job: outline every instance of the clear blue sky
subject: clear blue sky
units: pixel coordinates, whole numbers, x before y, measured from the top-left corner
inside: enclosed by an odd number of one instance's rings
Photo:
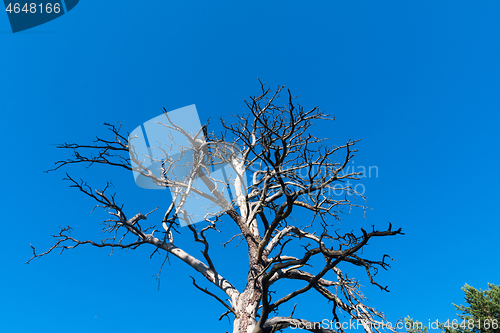
[[[499,1],[240,1],[163,1],[155,2],[82,0],[72,11],[50,23],[12,35],[5,12],[0,14],[1,63],[0,106],[3,139],[0,177],[2,222],[0,293],[0,333],[145,332],[158,328],[171,332],[230,332],[227,320],[216,322],[223,309],[218,303],[193,288],[189,275],[195,274],[174,258],[163,272],[160,291],[154,277],[161,263],[159,256],[149,260],[150,250],[115,252],[111,257],[108,250],[83,247],[60,255],[54,254],[25,265],[30,256],[30,243],[47,250],[59,225],[75,225],[74,236],[97,237],[103,212],[89,213],[94,203],[61,181],[66,170],[98,187],[111,178],[123,190],[118,197],[132,213],[151,210],[164,198],[133,186],[131,174],[98,168],[73,168],[44,175],[54,162],[68,156],[53,145],[64,142],[87,142],[106,132],[101,123],[121,121],[127,132],[163,111],[195,104],[203,121],[245,111],[244,99],[259,92],[258,76],[271,85],[286,84],[307,108],[317,105],[338,118],[334,127],[317,127],[317,134],[338,145],[350,138],[361,139],[355,165],[378,166],[379,176],[363,180],[370,208],[365,221],[356,213],[341,222],[357,228],[374,224],[383,228],[390,221],[407,235],[370,244],[373,253],[389,253],[397,260],[390,271],[378,274],[379,283],[389,286],[390,294],[369,286],[364,290],[372,305],[385,312],[391,322],[410,314],[421,321],[455,319],[452,303],[463,304],[463,284],[486,289],[487,282],[500,284],[498,199],[499,195],[500,50]],[[317,298],[308,298],[296,310],[311,321],[330,317],[329,304],[317,311]],[[245,266],[223,258],[219,263],[226,275],[240,277]],[[350,276],[363,276],[363,271],[354,271]]]

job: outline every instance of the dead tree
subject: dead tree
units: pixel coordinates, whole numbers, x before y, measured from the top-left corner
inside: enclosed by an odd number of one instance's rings
[[[343,331],[343,326],[325,327],[304,319],[279,313],[285,304],[293,304],[297,296],[308,292],[315,293],[333,304],[332,317],[334,322],[340,323],[340,313],[358,321],[366,332],[374,332],[388,324],[382,312],[366,305],[358,280],[346,277],[344,270],[350,266],[363,268],[372,284],[383,290],[388,290],[373,279],[379,268],[387,269],[389,256],[376,260],[364,257],[362,250],[371,239],[402,234],[401,229],[393,230],[390,224],[386,230],[377,230],[373,227],[367,231],[339,233],[337,223],[343,211],[360,206],[352,198],[361,197],[346,181],[359,179],[361,173],[345,172],[347,164],[354,157],[356,140],[337,146],[327,146],[325,140],[313,135],[313,122],[334,120],[317,108],[306,110],[295,102],[295,97],[281,87],[273,91],[261,83],[261,94],[245,101],[249,113],[235,117],[236,123],[221,122],[226,131],[219,136],[208,134],[205,126],[197,133],[187,133],[170,121],[164,125],[185,135],[190,144],[189,174],[182,179],[168,178],[168,171],[176,165],[166,151],[164,160],[158,161],[160,173],[148,169],[130,146],[132,139],[120,133],[120,128],[107,124],[114,136],[108,140],[97,137],[91,145],[66,143],[58,147],[73,150],[73,156],[68,160],[57,162],[55,169],[74,163],[103,164],[137,172],[159,186],[170,187],[174,200],[164,210],[152,228],[144,228],[143,224],[148,215],[138,214],[129,217],[107,187],[102,190],[93,190],[85,183],[66,175],[71,185],[92,198],[111,215],[102,231],[110,236],[101,240],[80,240],[70,235],[71,227],[61,228],[54,245],[43,253],[36,253],[34,247],[32,259],[43,256],[57,249],[62,251],[86,244],[100,247],[136,249],[140,246],[150,246],[155,251],[175,256],[194,269],[207,281],[217,288],[213,291],[200,287],[193,277],[193,283],[196,288],[217,300],[226,310],[224,315],[233,317],[233,333],[269,333],[297,327],[312,332],[326,332]],[[245,289],[239,290],[218,270],[210,254],[208,230],[225,231],[220,223],[223,219],[236,223],[240,235],[228,235],[228,243],[239,236],[244,240],[248,254],[248,277]],[[183,200],[191,194],[202,196],[218,207],[218,212],[204,215],[202,223],[193,224],[183,206]],[[233,200],[229,201],[222,191],[227,184],[211,176],[209,168],[218,163],[225,163],[235,171]],[[175,244],[176,237],[193,237],[193,241],[203,245],[203,257],[197,258]],[[278,299],[270,298],[275,290],[279,290],[280,282],[288,279],[299,280],[303,286]],[[203,191],[192,185],[196,177],[208,190]],[[298,222],[291,218],[300,211],[301,217]],[[188,228],[178,227],[183,220]],[[247,176],[252,181],[245,182]]]

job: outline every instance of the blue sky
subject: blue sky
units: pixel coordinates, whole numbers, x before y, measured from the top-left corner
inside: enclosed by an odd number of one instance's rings
[[[63,182],[64,170],[99,187],[112,178],[122,201],[131,212],[152,210],[165,197],[134,187],[132,174],[99,168],[73,168],[45,174],[54,162],[69,156],[54,145],[63,142],[87,142],[107,132],[101,123],[120,121],[127,132],[166,110],[196,104],[202,122],[211,117],[216,131],[218,118],[245,111],[244,99],[259,92],[258,76],[274,87],[284,83],[306,107],[318,106],[336,117],[335,126],[317,126],[317,134],[338,145],[350,139],[361,139],[354,165],[378,166],[379,176],[362,180],[371,210],[364,221],[358,212],[341,222],[354,228],[375,224],[383,229],[389,220],[407,235],[371,243],[370,252],[391,254],[396,260],[389,271],[378,274],[379,283],[389,286],[390,294],[368,285],[364,292],[372,305],[383,311],[391,322],[408,315],[423,321],[455,319],[452,303],[463,304],[463,284],[485,289],[488,282],[499,284],[498,208],[499,169],[500,50],[499,1],[438,1],[245,1],[165,1],[147,5],[138,1],[107,2],[83,0],[68,14],[28,31],[11,34],[6,13],[0,15],[1,62],[0,105],[4,143],[1,158],[2,224],[0,291],[0,331],[10,333],[41,332],[130,332],[165,329],[169,332],[230,332],[228,321],[216,322],[223,309],[218,303],[193,288],[189,276],[195,274],[176,258],[163,271],[160,291],[155,277],[162,259],[149,257],[151,250],[117,251],[109,257],[109,250],[84,247],[60,255],[54,254],[25,265],[31,254],[30,243],[47,250],[59,226],[74,225],[76,236],[97,238],[103,212],[90,213],[94,203]],[[311,321],[330,317],[329,305],[316,310],[317,297],[306,297],[296,310]],[[242,284],[245,262],[232,264],[230,258],[219,258],[222,270]],[[363,271],[355,271],[350,275],[362,277]]]

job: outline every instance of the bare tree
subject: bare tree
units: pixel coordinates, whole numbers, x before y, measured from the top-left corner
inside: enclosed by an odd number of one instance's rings
[[[388,269],[388,254],[377,260],[365,258],[361,251],[371,239],[402,234],[401,229],[393,230],[389,223],[388,229],[341,233],[336,229],[341,213],[348,213],[352,207],[366,208],[355,203],[354,198],[361,197],[346,181],[360,179],[361,172],[348,172],[347,164],[353,157],[355,141],[331,147],[311,132],[315,121],[334,121],[317,108],[306,111],[283,86],[271,91],[261,82],[261,94],[245,101],[249,114],[235,116],[236,123],[229,124],[221,119],[225,132],[217,136],[206,132],[206,125],[197,133],[188,133],[169,120],[164,125],[183,134],[189,141],[189,172],[180,180],[168,176],[171,169],[179,166],[179,158],[173,159],[166,148],[164,159],[158,160],[160,173],[147,168],[132,146],[133,138],[121,135],[120,128],[107,124],[114,137],[108,140],[97,137],[93,144],[88,145],[64,143],[60,148],[73,150],[73,157],[56,163],[56,169],[68,164],[76,163],[103,164],[137,172],[157,185],[170,188],[173,199],[153,227],[145,228],[143,224],[148,215],[137,214],[129,218],[106,186],[103,190],[93,190],[84,182],[67,175],[70,184],[92,198],[111,215],[102,232],[110,236],[101,240],[80,240],[70,236],[71,227],[61,228],[54,245],[43,253],[36,253],[34,246],[32,259],[43,256],[57,249],[62,251],[86,244],[102,247],[135,249],[142,245],[152,246],[152,250],[175,256],[191,267],[217,289],[213,291],[200,287],[193,277],[193,283],[196,288],[217,300],[225,309],[223,316],[233,317],[233,333],[269,333],[291,328],[300,328],[313,332],[327,332],[342,331],[342,327],[327,328],[293,314],[279,315],[284,306],[295,302],[296,297],[307,292],[317,292],[319,296],[333,304],[332,312],[334,322],[340,323],[340,313],[360,322],[366,332],[377,331],[388,324],[383,314],[365,303],[358,280],[348,277],[339,267],[357,266],[363,268],[371,283],[386,291],[374,278],[379,268]],[[209,250],[211,243],[207,234],[208,230],[224,231],[223,219],[235,222],[240,233],[228,235],[228,244],[239,237],[245,242],[248,254],[248,276],[245,289],[239,290],[217,270]],[[218,207],[217,213],[207,213],[199,224],[193,223],[183,205],[189,195],[201,196]],[[211,176],[210,168],[219,163],[229,165],[236,175],[232,178],[234,193],[231,201],[224,192],[228,184]],[[197,258],[176,245],[176,237],[191,237],[203,247],[203,258]],[[300,280],[303,286],[277,299],[271,297],[284,280]],[[193,185],[195,178],[202,182],[207,191]],[[291,218],[300,214],[299,222]],[[187,228],[178,227],[183,220]],[[246,184],[247,175],[251,180]]]

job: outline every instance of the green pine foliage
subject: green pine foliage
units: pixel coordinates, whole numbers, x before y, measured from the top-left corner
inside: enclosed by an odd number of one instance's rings
[[[465,294],[465,301],[468,305],[457,305],[453,304],[459,312],[457,316],[461,319],[448,320],[443,323],[439,323],[439,327],[445,333],[500,333],[500,285],[489,284],[487,290],[477,289],[466,284],[462,289]],[[409,333],[427,333],[427,329],[425,326],[421,327],[414,325],[415,322],[409,317],[405,318],[406,330]]]
[[[461,327],[456,328],[451,325],[442,324],[441,327],[447,333],[500,333],[500,285],[488,284],[488,290],[477,289],[466,284],[462,289],[465,293],[465,300],[468,306],[460,305],[460,306],[453,304],[457,310],[461,312],[457,316],[463,321],[460,321]]]

